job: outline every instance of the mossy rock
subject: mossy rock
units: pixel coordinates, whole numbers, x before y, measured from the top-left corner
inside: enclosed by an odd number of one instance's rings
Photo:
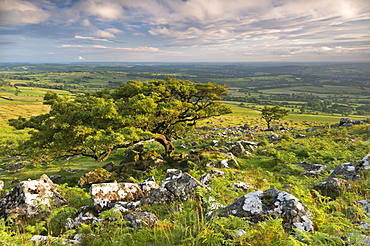
[[[108,181],[112,177],[112,173],[102,168],[98,168],[98,169],[93,170],[80,177],[78,184],[81,186],[87,186],[91,184],[98,183],[100,183]]]

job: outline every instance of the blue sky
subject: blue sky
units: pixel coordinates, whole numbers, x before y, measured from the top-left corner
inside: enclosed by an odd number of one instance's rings
[[[370,0],[364,0],[53,0],[0,0],[0,62],[163,62],[253,62],[276,61],[304,62],[311,61],[370,61]]]

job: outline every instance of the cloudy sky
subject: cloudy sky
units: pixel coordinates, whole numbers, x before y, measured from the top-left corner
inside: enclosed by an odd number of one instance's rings
[[[158,62],[246,62],[279,61],[370,61],[370,0],[364,0],[0,0],[0,62]]]

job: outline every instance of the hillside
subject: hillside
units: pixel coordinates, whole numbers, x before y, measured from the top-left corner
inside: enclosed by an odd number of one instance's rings
[[[370,241],[370,127],[369,116],[352,112],[346,116],[336,112],[326,112],[314,108],[300,113],[294,104],[283,104],[276,97],[265,99],[257,96],[259,102],[218,101],[232,108],[232,113],[205,118],[188,128],[177,128],[178,132],[172,140],[175,152],[168,154],[158,140],[147,138],[128,147],[116,150],[105,160],[101,161],[68,152],[52,156],[38,154],[36,148],[17,149],[33,134],[28,131],[42,128],[13,129],[7,121],[21,116],[27,118],[43,114],[47,117],[57,106],[42,104],[43,96],[50,86],[59,86],[49,93],[50,99],[71,105],[61,116],[83,99],[98,98],[114,104],[108,93],[117,94],[113,89],[100,93],[97,88],[105,86],[104,76],[112,76],[112,67],[96,66],[96,78],[91,72],[91,67],[79,66],[79,72],[66,65],[48,66],[42,69],[49,70],[40,74],[39,68],[15,71],[18,67],[2,71],[13,75],[3,73],[3,82],[0,92],[5,99],[0,99],[0,146],[0,242],[4,245],[35,245],[35,241],[43,245],[272,245],[368,245]],[[136,127],[155,122],[153,115],[160,115],[150,107],[141,111],[131,105],[148,101],[156,108],[161,107],[152,101],[157,98],[140,94],[140,101],[127,100],[125,110],[136,113],[135,117],[126,117],[127,121]],[[277,67],[265,65],[253,68],[253,76],[266,76],[266,69],[278,76],[291,72],[303,74],[333,72],[331,66]],[[289,110],[289,116],[273,121],[270,129],[261,117],[261,109],[271,102]],[[172,99],[161,106],[175,118],[176,109],[189,109]],[[38,77],[40,85],[13,85],[27,71],[26,77]],[[230,67],[227,74],[225,66],[198,66],[198,71],[220,68],[224,76],[241,69],[239,65]],[[233,97],[251,97],[258,95],[238,88],[230,88]],[[114,82],[122,81],[124,77],[141,77],[143,68],[139,66],[135,75],[120,71]],[[365,67],[356,72],[352,66],[342,65],[340,71],[367,76]],[[108,125],[113,117],[102,110],[104,117],[103,126]],[[80,114],[87,120],[90,111],[97,113],[93,107]],[[166,69],[174,75],[175,67],[162,65],[161,69]],[[352,90],[342,87],[352,96],[359,92],[354,86]],[[98,126],[99,114],[93,114],[97,121],[87,123]],[[81,93],[82,87],[89,92],[85,96]],[[168,98],[174,95],[167,95],[161,86],[161,92]],[[296,106],[309,102],[297,101]],[[314,87],[302,86],[307,91]],[[184,66],[184,70],[195,68]],[[46,84],[41,78],[50,80]],[[84,73],[85,78],[78,77]]]

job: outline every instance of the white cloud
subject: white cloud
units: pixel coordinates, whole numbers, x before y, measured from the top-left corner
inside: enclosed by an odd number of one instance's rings
[[[110,38],[115,38],[115,35],[113,33],[103,30],[97,30],[95,33],[95,35],[99,37]]]
[[[160,52],[161,50],[157,48],[153,47],[138,47],[134,48],[122,47],[110,47],[99,45],[93,45],[94,48],[104,49],[117,50],[135,51],[143,51],[156,52]]]
[[[90,40],[99,41],[112,42],[112,41],[105,39],[96,38],[92,37],[88,37],[76,35],[75,38],[80,39]]]
[[[121,4],[117,1],[107,0],[106,1],[100,0],[82,0],[76,3],[74,7],[74,8],[89,15],[95,16],[99,18],[100,20],[105,21],[117,20],[123,17],[124,13],[124,11]]]
[[[80,45],[76,45],[64,44],[59,47],[64,48],[80,48],[84,46]]]
[[[81,56],[78,56],[78,60],[84,60],[86,59]]]
[[[36,24],[41,23],[49,18],[50,14],[46,11],[32,3],[27,1],[15,0],[0,0],[0,25],[15,25]]]
[[[99,37],[110,38],[114,38],[116,37],[115,34],[122,33],[122,31],[118,29],[114,28],[108,28],[104,30],[97,30],[95,33],[95,35]]]

